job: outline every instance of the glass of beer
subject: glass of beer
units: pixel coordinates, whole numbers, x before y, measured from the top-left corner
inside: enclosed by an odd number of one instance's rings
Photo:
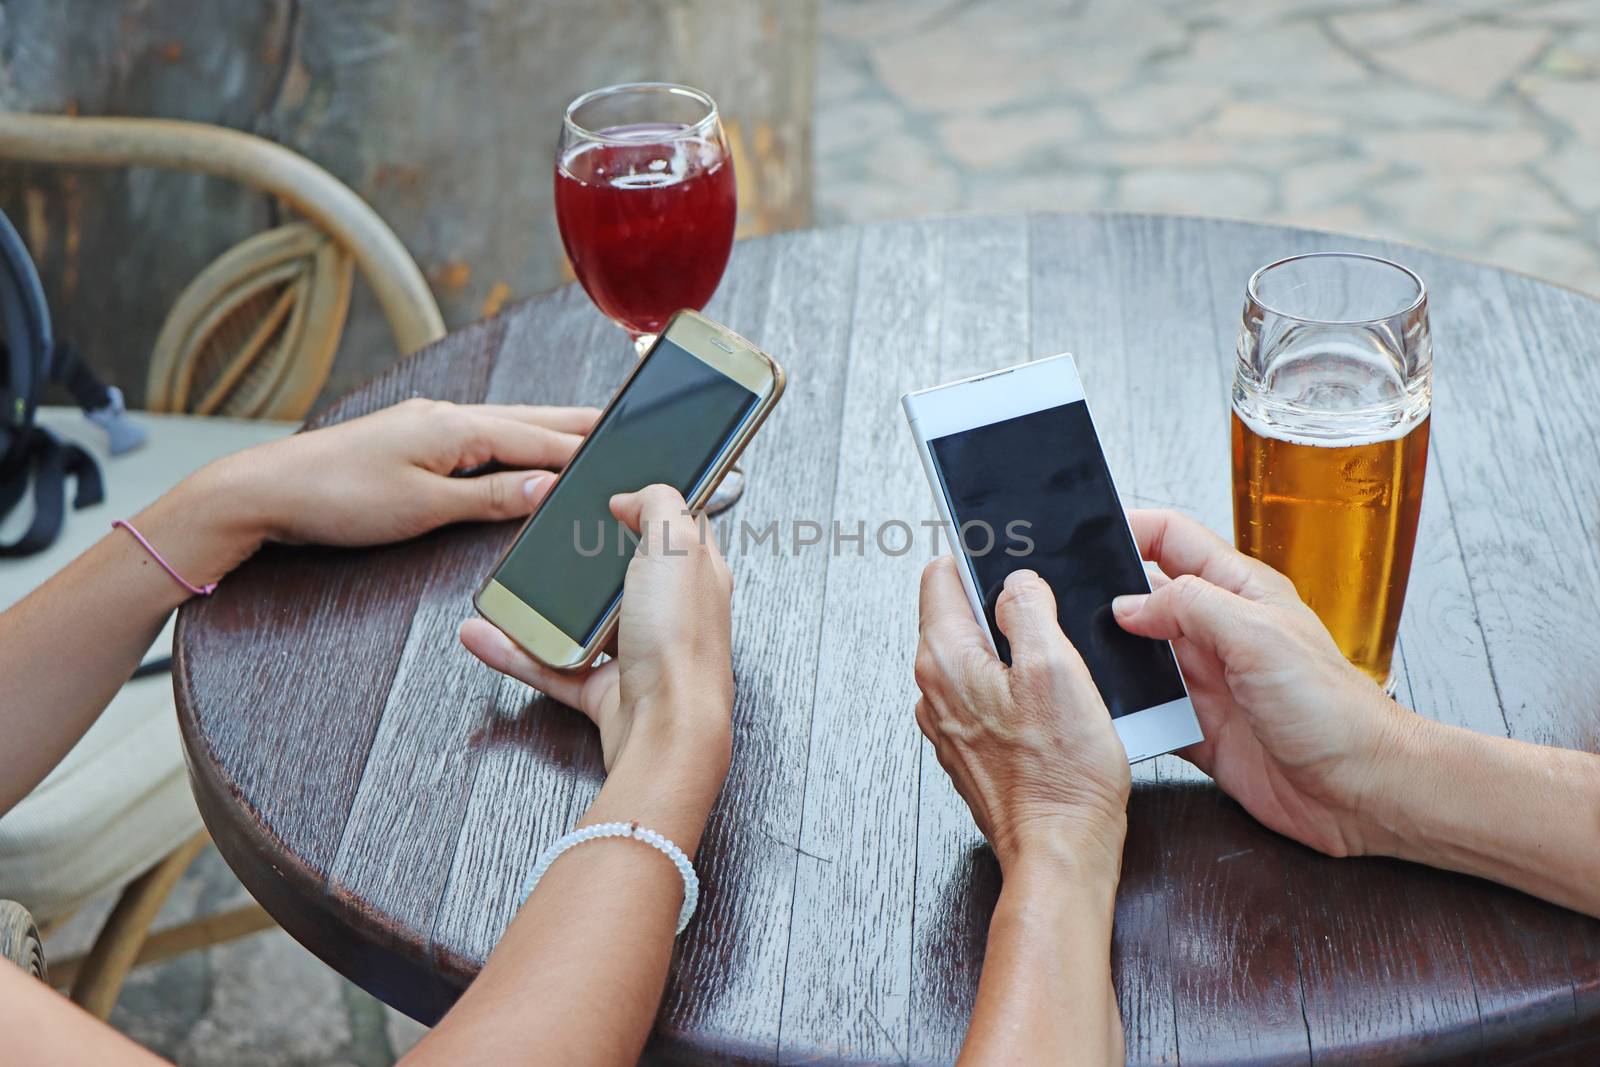
[[[1412,560],[1424,482],[1429,432],[1432,359],[1425,286],[1415,272],[1379,257],[1350,253],[1314,253],[1287,258],[1261,268],[1249,279],[1232,392],[1232,465],[1236,547],[1288,576],[1351,662],[1393,693],[1392,657]]]

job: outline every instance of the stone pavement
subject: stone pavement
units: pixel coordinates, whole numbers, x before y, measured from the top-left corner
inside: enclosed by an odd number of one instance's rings
[[[1295,224],[1407,241],[1492,262],[1600,293],[1600,3],[1595,0],[1436,0],[1395,4],[1362,0],[990,0],[831,0],[822,7],[815,148],[818,222],[852,221],[937,212],[1118,209],[1199,213]]]
[[[828,223],[942,212],[1117,209],[1202,213],[1284,222],[1397,239],[1464,254],[1600,293],[1600,0],[1446,0],[1389,4],[1366,0],[822,0],[816,112],[816,219]],[[344,982],[282,934],[275,932],[136,972],[112,1020],[137,1040],[187,1066],[388,1065],[416,1040],[420,1029]],[[213,852],[182,885],[162,922],[242,901],[242,890]],[[81,941],[103,910],[51,938],[50,950],[58,959]]]

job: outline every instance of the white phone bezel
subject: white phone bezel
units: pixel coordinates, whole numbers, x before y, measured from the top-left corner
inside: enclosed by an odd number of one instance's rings
[[[929,444],[932,439],[1074,402],[1087,401],[1071,354],[1061,354],[903,395],[901,401],[972,611],[985,637],[994,646],[983,611],[981,597],[967,554],[961,550],[956,521],[940,482]],[[1184,680],[1185,697],[1112,719],[1131,762],[1137,762],[1204,740]],[[1129,526],[1130,543],[1135,540]]]

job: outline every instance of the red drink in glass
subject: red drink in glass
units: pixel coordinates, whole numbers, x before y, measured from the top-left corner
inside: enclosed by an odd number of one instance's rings
[[[682,308],[702,309],[715,291],[725,268],[733,240],[736,211],[736,194],[732,160],[719,140],[709,140],[676,123],[640,123],[597,130],[593,139],[569,145],[556,161],[555,206],[562,240],[577,277],[599,309],[635,335],[659,332],[671,314]]]

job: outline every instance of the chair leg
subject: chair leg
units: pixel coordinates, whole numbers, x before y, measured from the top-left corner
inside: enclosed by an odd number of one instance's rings
[[[224,943],[275,927],[277,923],[258,905],[251,905],[213,914],[149,934],[130,965],[130,969],[164,960],[206,947]],[[60,990],[73,987],[87,957],[80,955],[57,960],[51,967],[51,984]]]
[[[71,999],[94,1016],[103,1020],[108,1018],[127,975],[145,942],[151,924],[180,878],[209,840],[209,836],[202,831],[178,847],[126,887],[92,947],[83,959],[71,988]]]

